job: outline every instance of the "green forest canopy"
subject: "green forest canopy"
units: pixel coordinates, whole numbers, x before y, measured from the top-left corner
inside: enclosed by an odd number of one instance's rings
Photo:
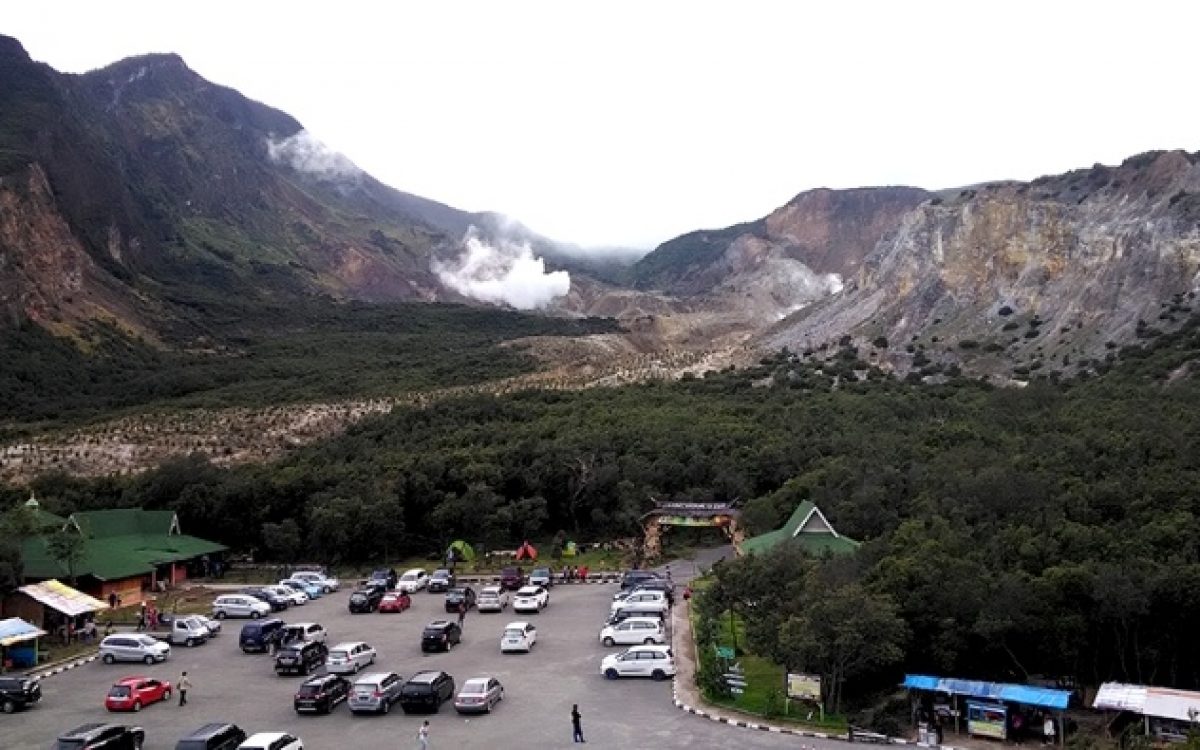
[[[904,657],[893,669],[1020,680],[1035,672],[1092,683],[1106,679],[1200,687],[1200,654],[1191,635],[1200,619],[1200,388],[1185,364],[1200,355],[1200,334],[1194,321],[1179,333],[1157,338],[1148,349],[1129,350],[1100,377],[1059,383],[1047,378],[1020,388],[996,389],[962,377],[937,385],[901,382],[873,373],[867,381],[835,383],[826,366],[781,354],[748,371],[620,388],[461,398],[379,417],[270,465],[218,469],[197,458],[180,460],[138,477],[83,481],[49,475],[34,483],[39,497],[63,515],[79,508],[134,506],[176,509],[186,532],[268,556],[365,562],[442,550],[453,539],[507,546],[564,529],[582,540],[635,534],[650,497],[695,501],[747,498],[743,516],[754,532],[776,527],[802,498],[816,502],[840,531],[866,543],[850,561],[822,563],[819,574],[870,593],[881,612],[897,611],[906,625]],[[6,500],[17,503],[28,490],[13,489]]]

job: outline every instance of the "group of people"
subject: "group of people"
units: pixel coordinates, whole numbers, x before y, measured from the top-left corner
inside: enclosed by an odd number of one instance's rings
[[[562,582],[573,582],[575,581],[586,582],[589,568],[586,566],[564,566],[562,573]]]
[[[97,628],[93,615],[87,615],[80,625],[75,618],[65,617],[60,621],[56,629],[59,639],[64,646],[76,641],[87,644],[95,641],[97,637]]]
[[[160,615],[157,609],[156,604],[152,601],[148,603],[144,601],[140,603],[136,629],[138,631],[143,631],[147,629],[153,630],[157,628],[159,624]]]

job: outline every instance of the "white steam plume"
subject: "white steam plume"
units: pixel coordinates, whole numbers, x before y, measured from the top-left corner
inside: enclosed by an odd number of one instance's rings
[[[268,156],[273,162],[290,165],[294,169],[328,179],[343,180],[360,178],[362,172],[355,164],[342,154],[333,150],[306,130],[301,130],[285,139],[276,139],[273,135],[267,139]]]
[[[570,291],[570,278],[567,271],[546,272],[544,259],[535,257],[528,242],[517,243],[501,240],[493,244],[481,238],[475,227],[471,227],[463,238],[461,255],[452,262],[433,261],[433,270],[444,285],[466,296],[494,304],[502,303],[521,310],[541,309]]]

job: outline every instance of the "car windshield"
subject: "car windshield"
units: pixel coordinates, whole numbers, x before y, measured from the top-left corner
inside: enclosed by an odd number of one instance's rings
[[[506,637],[510,637],[519,638],[524,636],[524,630],[517,628],[505,629],[504,634]]]
[[[159,642],[154,639],[148,636],[143,635],[138,637],[138,644],[145,646],[154,646]]]
[[[418,574],[410,571],[403,574],[401,578],[403,580],[414,580],[418,578]]]
[[[530,587],[521,588],[517,593],[518,596],[535,596],[539,591],[535,588]]]
[[[450,574],[448,570],[440,569],[435,571],[432,575],[433,578],[449,578]]]
[[[329,657],[332,659],[343,659],[348,658],[349,655],[347,651],[343,650],[334,650],[329,653]]]
[[[465,682],[461,692],[464,694],[478,694],[486,692],[487,686],[487,680],[477,679],[470,679]]]
[[[130,687],[125,685],[113,685],[108,694],[110,697],[121,698],[129,697],[131,693]]]
[[[399,600],[401,598],[401,594],[397,593],[389,593],[384,596],[384,600],[389,601]]]
[[[367,598],[367,594],[360,592],[356,592],[351,595],[351,601],[361,601]]]
[[[447,596],[451,598],[464,595],[464,590],[460,588],[453,588],[448,590]]]
[[[297,694],[302,697],[309,697],[319,695],[322,691],[322,686],[318,685],[302,685]]]
[[[429,684],[421,683],[408,683],[403,688],[403,693],[409,695],[420,695],[428,692],[430,688]]]
[[[532,571],[532,575],[539,576],[547,576],[551,573],[548,568],[537,568]]]

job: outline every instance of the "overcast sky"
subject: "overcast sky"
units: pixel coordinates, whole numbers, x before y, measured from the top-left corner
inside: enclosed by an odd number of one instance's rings
[[[392,186],[471,210],[499,210],[554,238],[589,244],[653,245],[682,232],[755,219],[807,188],[899,184],[941,188],[1001,178],[1027,179],[1157,149],[1200,150],[1200,96],[1195,75],[1200,3],[1011,2],[650,2],[350,2],[65,2],[5,3],[0,32],[19,37],[34,58],[75,73],[144,52],[177,52],[201,75],[293,114],[316,136]]]

